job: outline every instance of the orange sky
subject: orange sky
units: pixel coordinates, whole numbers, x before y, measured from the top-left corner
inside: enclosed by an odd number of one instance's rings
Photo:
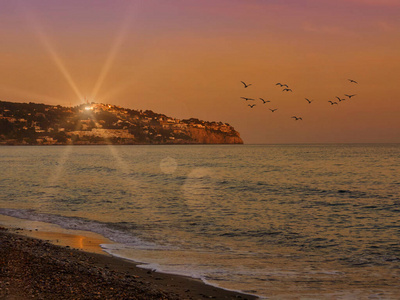
[[[178,118],[196,117],[210,121],[228,122],[238,130],[246,143],[399,142],[400,138],[400,85],[398,81],[400,77],[400,1],[390,0],[245,0],[226,0],[72,1],[49,0],[33,1],[1,1],[0,18],[0,100],[68,105],[80,104],[85,96],[96,102],[109,103],[135,109],[149,109]],[[264,98],[272,101],[264,106],[258,99],[252,109],[240,97]],[[358,95],[332,107],[328,102],[351,92]],[[294,93],[284,92],[276,86],[276,82],[288,83]],[[348,78],[357,80],[359,85],[348,83]],[[243,89],[242,80],[253,85]],[[293,115],[302,117],[304,121],[294,121]],[[274,114],[267,108],[279,108]],[[315,101],[308,105],[305,97]]]

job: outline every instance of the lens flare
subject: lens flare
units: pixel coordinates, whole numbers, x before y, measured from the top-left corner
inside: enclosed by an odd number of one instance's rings
[[[178,166],[176,159],[175,159],[171,157],[168,157],[161,160],[160,164],[160,168],[163,173],[166,174],[173,174],[176,170]]]

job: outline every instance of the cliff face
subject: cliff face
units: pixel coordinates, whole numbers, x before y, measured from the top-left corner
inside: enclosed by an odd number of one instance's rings
[[[206,144],[243,144],[243,140],[240,137],[239,133],[232,129],[231,131],[227,132],[211,131],[206,129],[198,128],[188,128],[187,134],[192,138],[195,143]]]

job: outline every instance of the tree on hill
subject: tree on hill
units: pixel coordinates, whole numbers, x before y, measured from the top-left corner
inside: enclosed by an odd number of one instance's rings
[[[60,143],[66,143],[68,140],[68,138],[65,132],[59,132],[54,135],[54,139],[55,139]]]
[[[104,128],[112,128],[114,123],[116,123],[119,119],[117,116],[110,112],[104,111],[100,111],[102,112],[96,113],[96,118],[98,121],[103,120],[104,122]]]
[[[14,128],[13,124],[6,119],[0,119],[0,134],[2,134],[6,136],[7,137],[14,129]]]

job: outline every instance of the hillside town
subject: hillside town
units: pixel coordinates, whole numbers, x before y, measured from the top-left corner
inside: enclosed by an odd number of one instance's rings
[[[87,103],[72,107],[55,106],[35,103],[20,103],[0,101],[0,145],[61,145],[72,144],[76,145],[121,144],[193,144],[206,143],[229,144],[234,143],[239,144],[243,143],[237,131],[227,123],[204,121],[194,118],[180,120],[148,110],[144,111],[124,108],[115,105],[95,103]]]

